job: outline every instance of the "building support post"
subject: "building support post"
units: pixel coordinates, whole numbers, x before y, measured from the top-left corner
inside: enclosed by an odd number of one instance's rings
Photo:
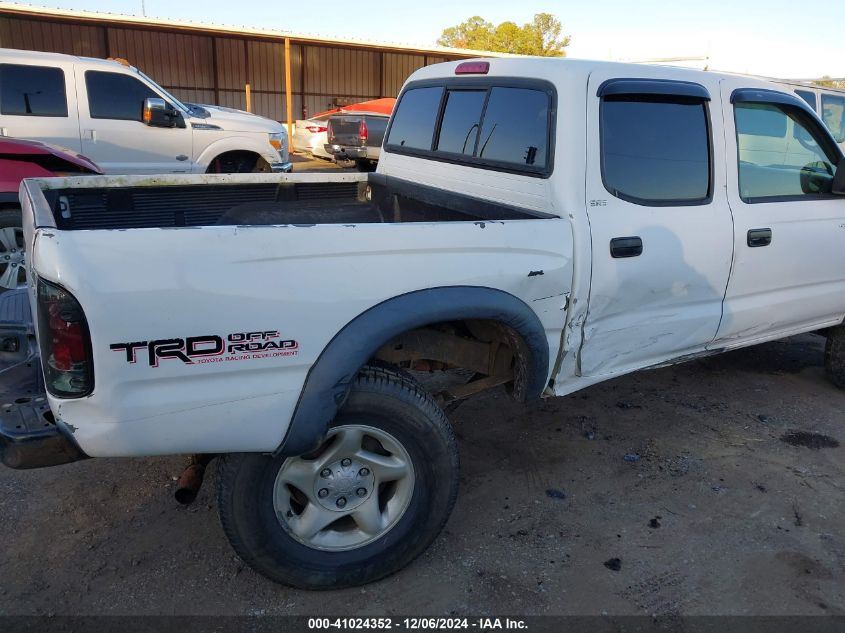
[[[285,91],[286,119],[288,135],[289,150],[293,151],[293,134],[292,103],[292,90],[290,38],[285,38],[284,47],[285,57],[284,61],[285,65]]]

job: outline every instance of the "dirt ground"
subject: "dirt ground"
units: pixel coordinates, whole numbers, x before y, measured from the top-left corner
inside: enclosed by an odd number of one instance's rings
[[[845,614],[845,470],[842,447],[810,448],[781,440],[790,431],[806,431],[845,441],[841,410],[845,397],[825,380],[822,364],[823,338],[808,335],[619,379],[565,397],[522,406],[511,402],[502,391],[494,391],[463,404],[451,416],[461,442],[463,476],[457,506],[443,534],[419,560],[393,577],[367,587],[326,593],[301,592],[270,583],[240,562],[227,543],[216,517],[215,478],[211,475],[194,506],[181,507],[171,498],[184,458],[94,460],[38,471],[0,470],[0,614],[254,614],[343,615],[502,614]]]

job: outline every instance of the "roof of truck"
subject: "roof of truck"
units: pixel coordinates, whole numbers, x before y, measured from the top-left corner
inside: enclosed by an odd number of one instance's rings
[[[423,79],[441,79],[445,76],[455,75],[455,69],[462,64],[480,62],[489,63],[489,76],[526,77],[544,78],[552,81],[563,76],[562,71],[568,77],[580,76],[584,80],[594,72],[604,73],[624,78],[644,78],[694,82],[713,85],[721,79],[731,78],[743,81],[747,86],[785,91],[796,88],[845,95],[845,90],[818,85],[804,80],[782,79],[724,71],[706,70],[663,64],[654,64],[566,58],[538,57],[522,57],[492,58],[487,57],[452,61],[426,66],[416,71],[409,77],[408,82]],[[467,77],[477,77],[485,75],[472,73],[458,76]]]
[[[69,55],[67,54],[4,48],[0,48],[0,54],[5,62],[16,61],[35,61],[42,60],[46,63],[50,60],[60,60],[70,63],[75,63],[82,62],[93,65],[101,65],[112,67],[115,65],[128,66],[115,59],[107,59]]]
[[[581,59],[542,57],[526,57],[484,58],[452,61],[426,66],[416,71],[408,78],[413,80],[442,78],[446,75],[453,75],[458,65],[477,62],[489,63],[488,76],[528,77],[552,79],[562,77],[561,73],[570,78],[578,76],[585,78],[595,72],[614,74],[621,78],[657,78],[704,83],[712,83],[724,78],[740,78],[760,87],[779,81],[755,77],[738,73],[720,72],[659,64],[650,64]],[[472,73],[458,76],[467,77],[485,76],[482,74]]]

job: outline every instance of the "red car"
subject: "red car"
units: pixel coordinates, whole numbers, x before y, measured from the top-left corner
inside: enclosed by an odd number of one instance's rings
[[[87,174],[102,174],[101,169],[89,159],[70,150],[34,141],[0,137],[0,290],[20,287],[26,285],[21,214],[18,192],[21,181],[26,178],[46,177]]]

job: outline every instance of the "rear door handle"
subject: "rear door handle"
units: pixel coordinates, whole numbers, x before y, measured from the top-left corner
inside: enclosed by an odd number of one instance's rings
[[[772,230],[769,228],[764,228],[760,229],[752,229],[748,231],[747,238],[747,245],[753,248],[758,247],[762,247],[770,245],[772,241]]]
[[[643,251],[643,246],[642,239],[638,236],[633,236],[629,237],[620,237],[612,238],[610,242],[610,253],[613,258],[627,258],[640,256]]]

